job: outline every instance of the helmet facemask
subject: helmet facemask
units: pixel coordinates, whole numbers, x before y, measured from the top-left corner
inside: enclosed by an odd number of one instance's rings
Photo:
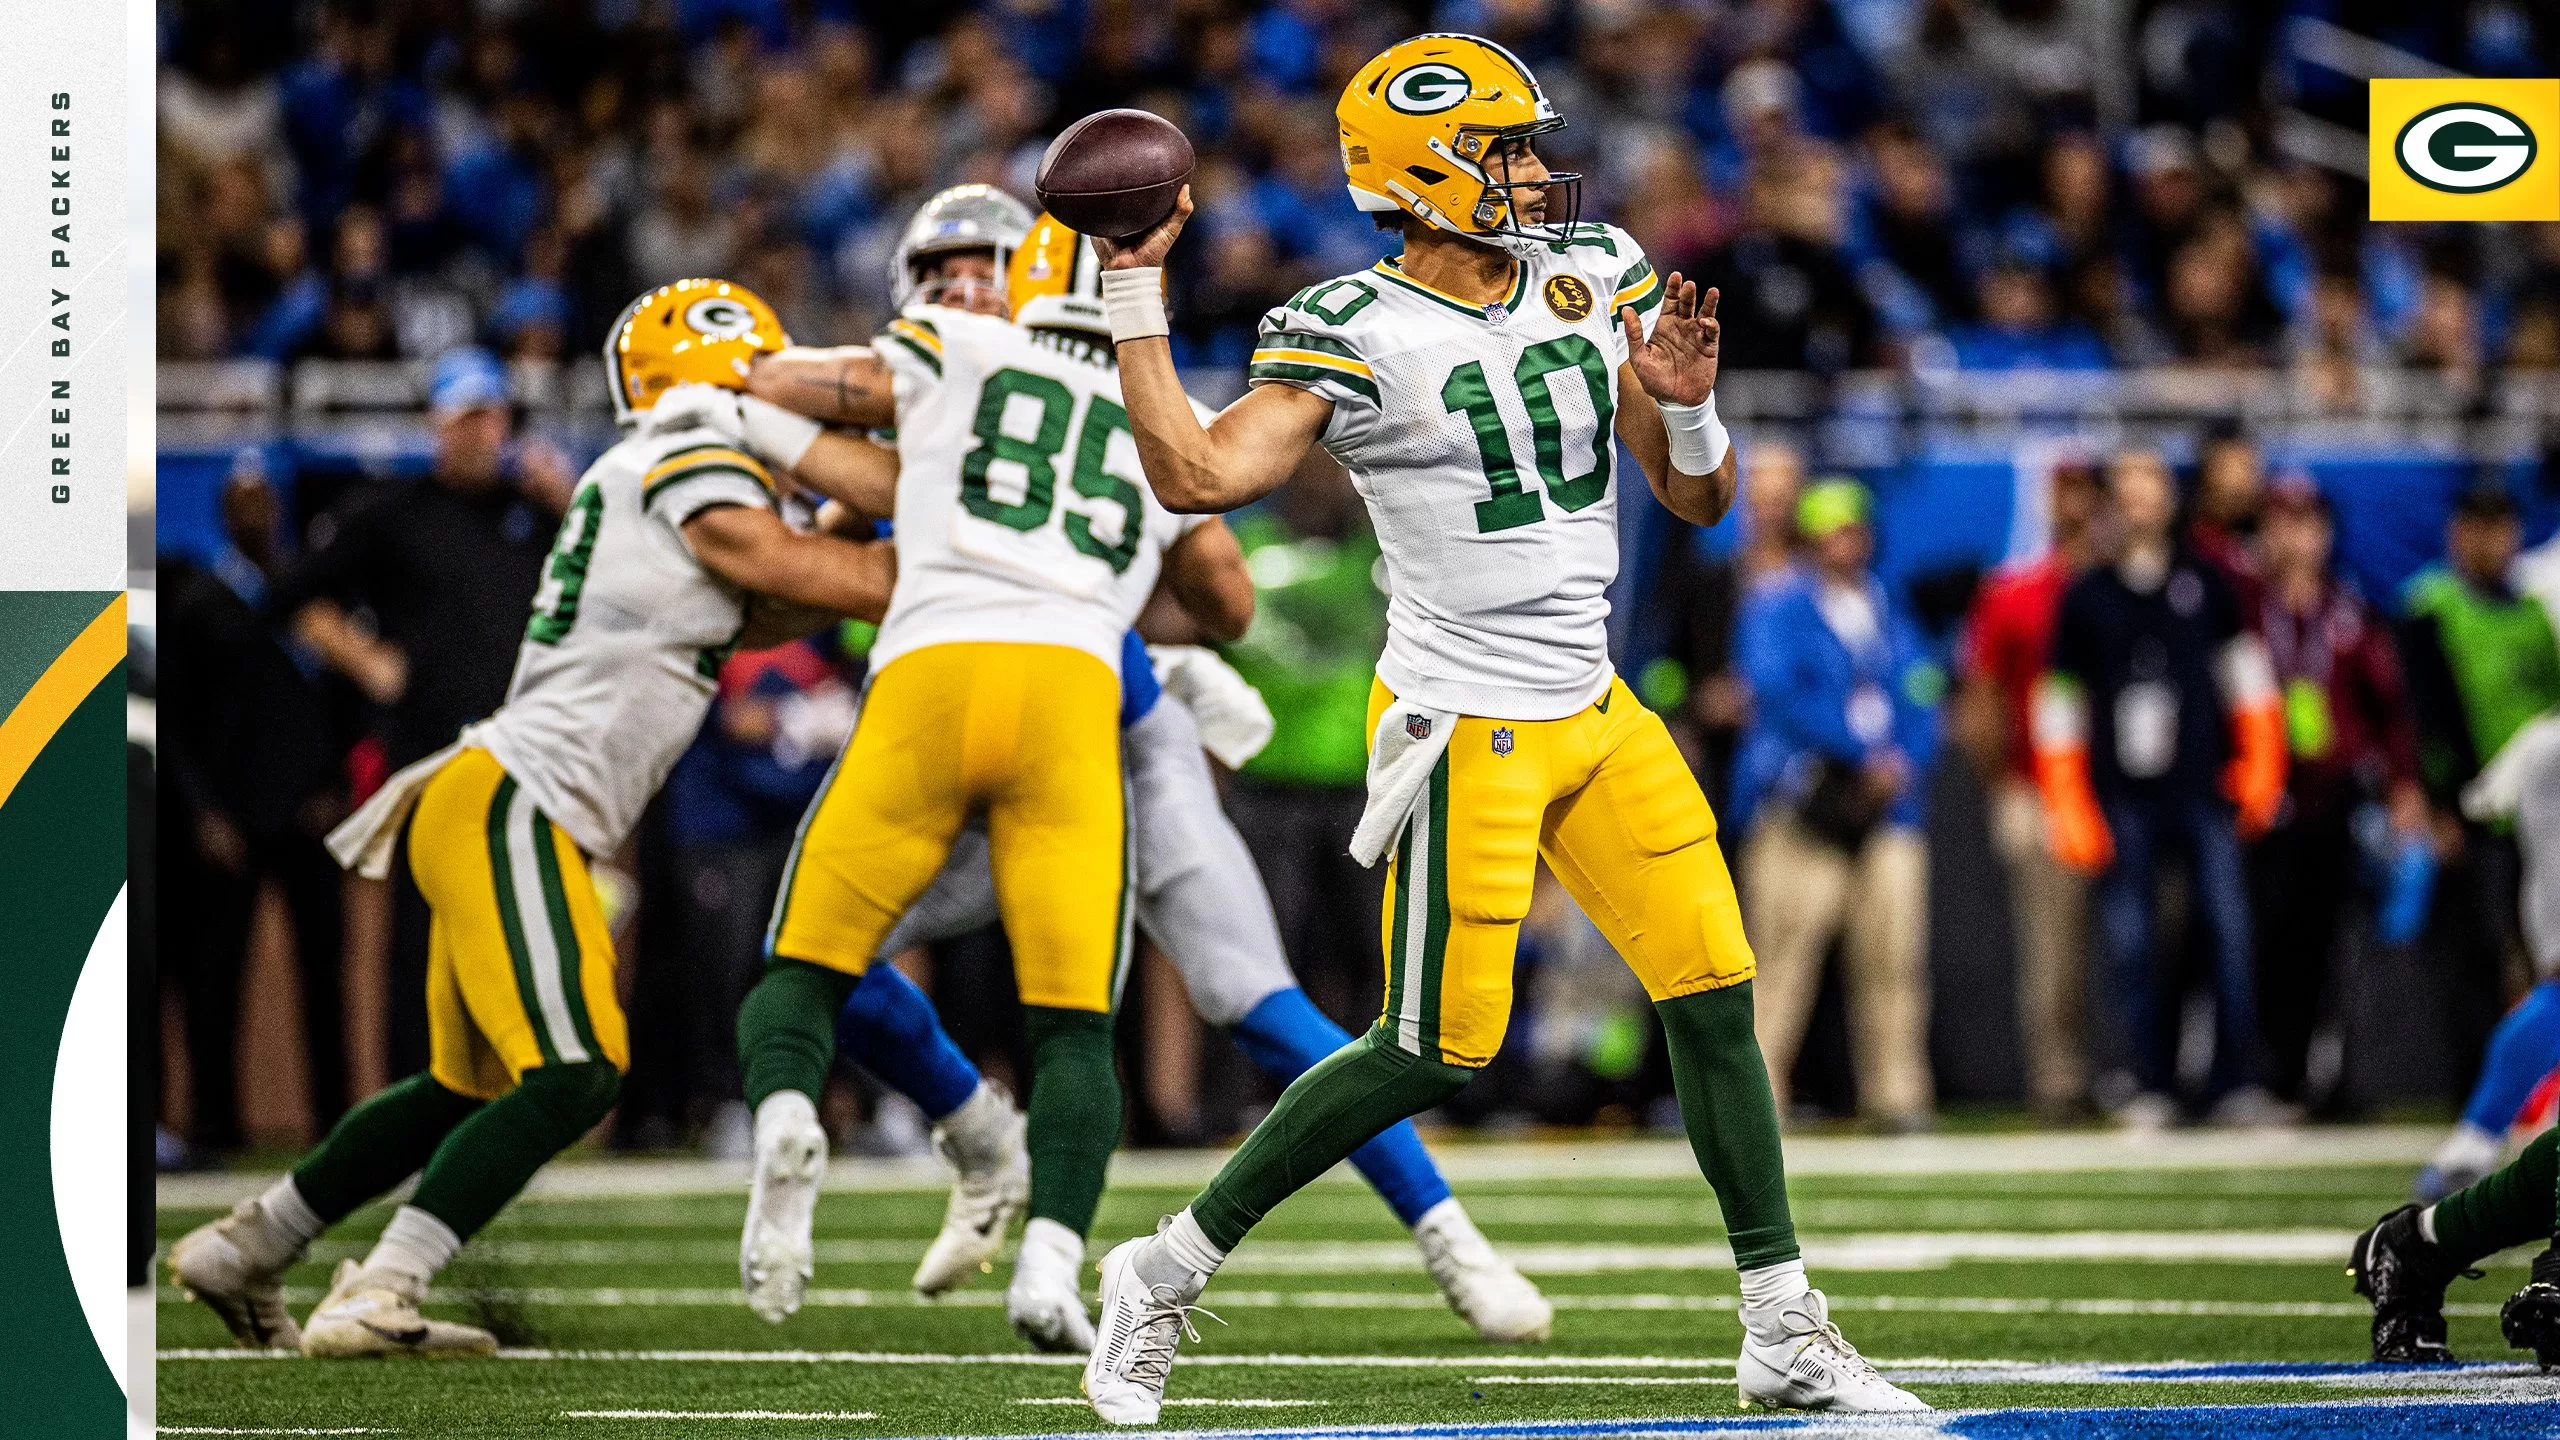
[[[1561,118],[1546,118],[1499,128],[1461,127],[1454,152],[1436,138],[1430,142],[1432,150],[1482,181],[1483,191],[1467,221],[1473,225],[1472,235],[1518,253],[1567,242],[1574,233],[1581,209],[1582,173],[1551,171],[1537,180],[1512,180],[1509,145],[1564,128]],[[1522,203],[1533,190],[1543,197],[1542,218],[1535,224],[1521,224]]]
[[[912,285],[906,303],[925,304],[999,317],[1009,316],[1011,307],[1007,296],[1006,275],[1011,246],[985,247],[981,246],[914,256],[909,268]],[[985,254],[991,272],[987,274],[959,274],[935,273],[951,259],[970,254]]]

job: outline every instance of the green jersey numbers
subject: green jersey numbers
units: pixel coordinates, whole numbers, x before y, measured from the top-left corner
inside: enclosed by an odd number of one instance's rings
[[[1058,379],[1007,367],[993,372],[982,385],[971,433],[977,442],[962,459],[960,474],[962,507],[979,518],[1025,533],[1044,527],[1056,513],[1058,468],[1075,421],[1076,396]],[[1109,502],[1121,510],[1118,541],[1104,538],[1091,515],[1069,508],[1062,524],[1066,540],[1078,551],[1105,562],[1115,574],[1125,571],[1137,553],[1143,521],[1141,493],[1136,482],[1105,468],[1111,435],[1132,430],[1123,405],[1097,394],[1088,403],[1075,446],[1070,486],[1080,498]],[[1020,476],[1020,499],[1008,500],[997,495],[996,482]]]
[[[1530,422],[1534,463],[1547,497],[1569,514],[1586,508],[1606,495],[1614,458],[1613,411],[1610,364],[1597,346],[1580,334],[1563,334],[1523,349],[1514,367],[1510,384]],[[1535,523],[1545,518],[1544,502],[1537,491],[1524,487],[1497,397],[1480,361],[1468,361],[1451,372],[1440,393],[1448,411],[1464,414],[1472,428],[1491,496],[1474,504],[1478,533],[1490,533]],[[1590,435],[1569,437],[1554,394],[1557,383],[1570,387],[1577,378],[1585,389],[1594,423]],[[1589,468],[1568,475],[1568,449],[1577,454],[1588,450]]]
[[[539,584],[527,630],[528,641],[555,646],[569,633],[575,621],[601,527],[605,502],[602,487],[588,482],[577,489],[566,512]]]

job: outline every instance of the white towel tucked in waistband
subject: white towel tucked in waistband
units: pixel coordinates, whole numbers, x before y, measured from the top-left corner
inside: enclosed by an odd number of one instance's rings
[[[1411,815],[1452,736],[1458,714],[1396,702],[1381,715],[1370,749],[1367,776],[1367,801],[1351,841],[1350,855],[1364,867],[1374,866]]]
[[[401,828],[429,779],[444,765],[470,745],[467,731],[465,737],[395,772],[374,795],[326,836],[324,843],[342,866],[370,879],[386,878]]]

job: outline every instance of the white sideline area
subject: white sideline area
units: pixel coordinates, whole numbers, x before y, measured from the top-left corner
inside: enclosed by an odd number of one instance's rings
[[[2443,1138],[2437,1125],[2261,1129],[2193,1129],[2148,1134],[2078,1131],[1894,1137],[1792,1136],[1785,1141],[1788,1170],[1792,1176],[1978,1174],[2422,1164]],[[1685,1140],[1558,1138],[1481,1142],[1446,1135],[1433,1137],[1433,1156],[1453,1184],[1643,1180],[1695,1177],[1696,1162]],[[539,1173],[521,1198],[533,1201],[744,1193],[750,1176],[747,1162],[675,1158],[621,1159],[599,1156],[557,1162]],[[836,1156],[824,1181],[830,1193],[943,1192],[950,1182],[948,1169],[931,1156],[885,1158]],[[1197,1187],[1212,1177],[1229,1153],[1222,1149],[1121,1152],[1111,1161],[1111,1186]],[[223,1209],[273,1183],[273,1172],[163,1175],[157,1185],[161,1206]],[[1360,1185],[1356,1175],[1343,1165],[1322,1183]]]

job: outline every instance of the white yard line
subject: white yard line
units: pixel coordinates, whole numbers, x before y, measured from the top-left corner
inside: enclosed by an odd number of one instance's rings
[[[1820,1270],[1934,1270],[1959,1261],[2244,1263],[2344,1261],[2356,1230],[2302,1227],[2282,1229],[1891,1232],[1803,1237],[1806,1264]],[[465,1259],[494,1266],[735,1266],[735,1241],[563,1240],[477,1240],[463,1252]],[[1727,1273],[1733,1265],[1731,1249],[1718,1243],[1663,1244],[1575,1243],[1504,1243],[1502,1253],[1526,1274],[1564,1276],[1649,1271]],[[1404,1240],[1341,1242],[1250,1240],[1221,1269],[1227,1275],[1419,1274],[1424,1270],[1417,1247]],[[924,1241],[830,1240],[816,1245],[820,1264],[912,1264],[924,1249]],[[352,1244],[316,1249],[311,1259],[321,1263],[360,1256],[370,1246]]]
[[[768,1410],[696,1411],[626,1409],[622,1410],[575,1410],[560,1412],[562,1418],[620,1420],[804,1420],[859,1421],[880,1419],[878,1412],[860,1411],[790,1411]]]
[[[1797,1136],[1786,1141],[1786,1167],[1796,1176],[2020,1174],[2068,1171],[2136,1171],[2422,1163],[2442,1137],[2440,1127],[2374,1126],[2263,1130],[2187,1130],[2147,1136],[2094,1131],[1915,1137]],[[1434,1151],[1442,1169],[1454,1183],[1583,1182],[1602,1180],[1697,1179],[1696,1161],[1684,1140],[1563,1138],[1479,1143],[1447,1138]],[[744,1161],[599,1159],[546,1166],[524,1193],[524,1200],[622,1198],[745,1193],[749,1172]],[[830,1192],[944,1191],[950,1173],[931,1156],[894,1158],[840,1157],[831,1166],[824,1185]],[[1195,1187],[1208,1181],[1228,1156],[1224,1150],[1122,1152],[1113,1159],[1109,1183],[1115,1186]],[[192,1208],[224,1208],[272,1183],[272,1173],[162,1175],[157,1185],[160,1204]],[[1345,1169],[1332,1183],[1357,1185]]]
[[[1175,1397],[1160,1402],[1166,1407],[1282,1408],[1317,1407],[1331,1405],[1330,1401],[1309,1399],[1231,1398],[1191,1398]],[[1036,1397],[1016,1399],[1012,1403],[1017,1406],[1049,1406],[1072,1407],[1087,1406],[1092,1402],[1080,1397]]]

